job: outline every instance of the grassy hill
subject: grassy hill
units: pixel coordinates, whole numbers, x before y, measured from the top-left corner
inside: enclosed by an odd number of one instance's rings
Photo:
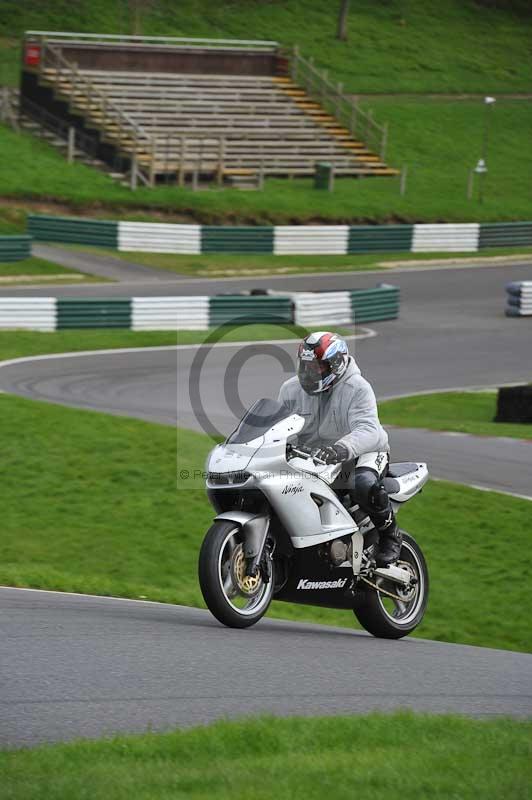
[[[398,179],[339,180],[333,195],[312,190],[310,180],[268,180],[264,192],[243,193],[235,190],[197,192],[170,186],[133,193],[101,174],[78,165],[68,166],[52,149],[28,136],[17,136],[0,125],[0,195],[23,209],[28,200],[61,205],[57,213],[93,213],[113,217],[142,213],[146,215],[157,210],[206,223],[365,222],[511,220],[532,218],[532,152],[530,148],[532,101],[504,99],[500,94],[529,92],[532,85],[532,13],[525,10],[519,14],[467,0],[381,0],[360,0],[351,6],[348,42],[339,42],[335,36],[339,0],[330,6],[321,0],[234,0],[218,4],[210,0],[152,0],[144,3],[127,0],[80,0],[75,5],[58,0],[33,5],[3,0],[0,18],[0,84],[18,81],[20,35],[27,29],[40,29],[165,35],[279,39],[285,45],[297,44],[335,79],[343,81],[347,90],[362,95],[362,106],[373,110],[377,119],[391,125],[387,161],[396,167],[408,166],[407,193],[400,197]],[[493,92],[499,100],[491,110],[490,139],[484,204],[466,199],[467,175],[481,155],[484,118],[483,95]],[[0,204],[0,231],[20,230],[24,216],[10,205]],[[454,93],[481,93],[479,98],[447,97]],[[130,9],[136,5],[141,9],[136,20]]]
[[[12,0],[3,0],[0,21],[0,63],[0,83],[15,82],[18,69],[16,47],[7,47],[27,29],[162,35],[276,39],[285,45],[299,44],[305,54],[314,57],[318,65],[329,70],[336,79],[344,82],[347,90],[355,93],[426,92],[529,92],[532,84],[532,14],[523,1],[521,14],[479,4],[473,0],[402,0],[359,0],[351,5],[347,42],[340,42],[335,37],[339,0],[330,4],[320,0],[239,0],[220,3],[213,0],[151,0],[143,3],[124,0],[79,0],[75,3],[56,0],[30,4]],[[137,15],[132,10],[136,5],[141,9]]]
[[[2,535],[0,539],[0,584],[159,600],[203,607],[197,579],[197,557],[204,534],[212,522],[213,512],[206,502],[202,471],[213,440],[201,434],[152,423],[0,394],[0,431],[4,469],[2,487]],[[429,482],[418,502],[409,503],[400,511],[400,524],[417,538],[426,555],[431,575],[431,596],[427,614],[416,635],[430,639],[532,652],[532,629],[527,615],[514,612],[524,604],[530,575],[522,558],[530,539],[530,503],[525,500],[438,481]],[[354,627],[354,617],[342,611],[274,602],[269,616]],[[49,334],[29,334],[17,351],[34,352]],[[80,338],[79,332],[61,331],[62,340]],[[103,330],[90,337],[102,340]]]
[[[184,220],[196,219],[206,224],[230,222],[251,223],[255,222],[332,221],[345,222],[438,221],[510,220],[529,219],[532,215],[532,151],[529,145],[532,126],[532,103],[500,99],[491,110],[490,140],[484,202],[480,205],[476,194],[471,201],[466,196],[468,173],[481,155],[484,107],[482,101],[391,99],[381,99],[370,102],[376,116],[390,122],[389,162],[395,166],[409,165],[406,196],[399,195],[399,179],[337,180],[334,193],[312,190],[310,180],[267,180],[264,192],[243,192],[235,190],[193,192],[188,188],[165,186],[133,192],[114,183],[104,175],[79,164],[69,165],[50,147],[26,135],[17,135],[0,125],[0,149],[4,155],[0,168],[0,195],[22,206],[30,200],[46,203],[54,199],[65,206],[56,213],[92,213],[113,218],[152,213],[161,208]],[[23,219],[12,207],[0,204],[0,229],[9,225],[23,226]]]

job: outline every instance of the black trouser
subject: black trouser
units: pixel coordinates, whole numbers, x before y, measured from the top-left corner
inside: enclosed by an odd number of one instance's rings
[[[366,466],[356,467],[356,460],[343,463],[341,473],[332,485],[332,489],[339,494],[348,492],[352,503],[357,504],[370,518],[376,529],[381,533],[394,530],[395,520],[390,500],[387,493],[382,486],[382,480],[385,476],[388,462],[384,463],[380,473],[375,469]]]

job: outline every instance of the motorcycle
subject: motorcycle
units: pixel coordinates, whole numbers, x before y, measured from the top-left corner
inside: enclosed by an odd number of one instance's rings
[[[266,612],[272,599],[353,611],[360,624],[373,636],[396,639],[411,633],[423,619],[428,599],[429,581],[427,566],[420,546],[405,530],[399,560],[388,567],[378,567],[375,560],[379,536],[367,515],[357,506],[352,506],[348,495],[340,496],[331,488],[343,465],[328,465],[314,456],[312,449],[297,442],[305,423],[304,417],[291,413],[274,399],[260,399],[247,411],[234,432],[211,452],[207,461],[206,493],[217,514],[204,539],[199,556],[198,573],[202,594],[211,613],[224,625],[241,629],[256,624]],[[395,511],[421,491],[429,476],[426,463],[403,462],[390,464],[383,483]]]

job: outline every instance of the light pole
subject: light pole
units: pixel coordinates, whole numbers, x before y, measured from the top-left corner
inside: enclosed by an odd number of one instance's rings
[[[495,97],[487,96],[484,99],[485,108],[484,121],[484,128],[481,157],[478,162],[475,171],[479,176],[479,192],[478,196],[480,205],[483,201],[483,188],[484,177],[487,172],[487,163],[486,165],[489,133],[489,120],[490,114],[489,109],[496,101]]]

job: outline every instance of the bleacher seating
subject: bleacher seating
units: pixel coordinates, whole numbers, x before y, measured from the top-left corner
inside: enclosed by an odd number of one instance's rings
[[[67,100],[72,111],[86,116],[92,128],[101,125],[102,136],[111,142],[121,122],[110,123],[102,110],[102,94],[111,108],[117,108],[145,134],[138,156],[139,164],[150,169],[155,176],[179,175],[182,179],[196,171],[199,175],[225,177],[261,173],[265,175],[300,176],[313,174],[318,161],[333,163],[336,174],[358,176],[395,174],[334,118],[288,77],[240,75],[185,74],[104,70],[78,70],[78,74],[85,82],[81,85],[73,80],[71,71],[45,67],[40,74],[40,82],[53,88],[55,93]],[[87,80],[96,91],[94,97],[86,91]]]

